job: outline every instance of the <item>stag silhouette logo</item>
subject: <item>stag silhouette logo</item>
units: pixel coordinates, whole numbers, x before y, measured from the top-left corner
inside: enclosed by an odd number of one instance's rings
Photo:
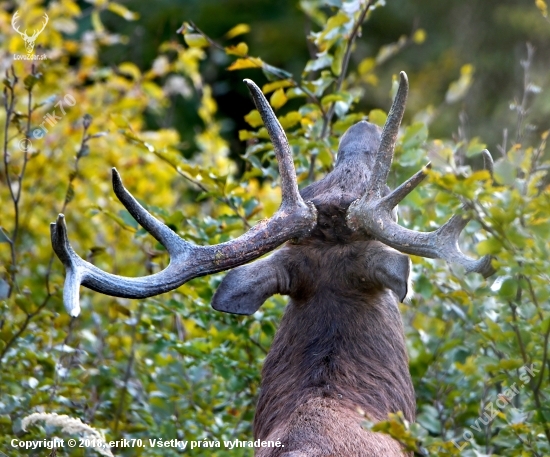
[[[38,30],[34,30],[30,37],[27,33],[27,29],[25,29],[25,32],[20,32],[20,26],[17,25],[17,21],[19,18],[19,11],[16,11],[12,19],[12,26],[15,31],[20,34],[24,41],[26,50],[28,55],[32,54],[35,45],[35,41],[46,26],[49,20],[48,14],[44,13],[42,27]]]

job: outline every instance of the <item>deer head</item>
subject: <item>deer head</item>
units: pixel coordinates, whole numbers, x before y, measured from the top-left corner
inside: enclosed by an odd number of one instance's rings
[[[254,424],[256,438],[283,441],[285,449],[259,449],[257,456],[403,456],[402,447],[390,438],[364,430],[360,423],[363,417],[381,421],[391,412],[402,411],[408,420],[415,420],[415,402],[398,303],[409,293],[410,260],[406,254],[444,259],[464,266],[467,272],[478,272],[486,276],[492,273],[490,257],[474,260],[462,253],[458,246],[458,236],[470,219],[458,214],[434,232],[415,232],[397,225],[395,206],[426,177],[429,164],[392,192],[386,184],[408,91],[407,77],[402,71],[398,91],[383,130],[363,120],[349,128],[341,139],[335,168],[326,177],[298,191],[290,148],[283,130],[260,89],[251,80],[245,80],[272,140],[281,175],[282,203],[276,214],[235,240],[214,246],[195,246],[185,241],[146,211],[124,188],[117,172],[113,170],[113,190],[131,215],[168,250],[172,261],[166,269],[149,277],[125,278],[104,272],[79,257],[69,245],[63,214],[51,226],[52,246],[66,269],[64,303],[72,317],[79,314],[78,295],[80,285],[112,296],[142,298],[173,290],[192,278],[232,268],[221,283],[212,301],[213,309],[238,314],[253,314],[268,297],[276,293],[290,295],[290,300],[263,368],[261,393]],[[260,260],[246,264],[290,240],[285,247]]]
[[[16,23],[19,16],[19,12],[17,10],[12,18],[12,26],[14,30],[22,36],[28,54],[32,53],[34,48],[35,42],[40,33],[43,31],[47,24],[49,19],[48,15],[44,12],[44,20],[40,29],[41,30],[34,30],[33,34],[30,36],[27,35],[27,29],[23,33],[19,31],[19,27]]]

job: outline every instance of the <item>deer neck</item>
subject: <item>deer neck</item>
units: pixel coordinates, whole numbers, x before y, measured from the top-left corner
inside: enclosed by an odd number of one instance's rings
[[[374,291],[362,300],[357,296],[325,289],[303,302],[296,300],[290,301],[263,368],[261,393],[257,409],[255,425],[257,436],[263,437],[301,405],[314,397],[332,398],[344,407],[357,411],[372,420],[386,419],[388,413],[402,411],[407,419],[413,421],[415,413],[415,396],[410,376],[403,329],[397,301],[392,293],[386,290]]]

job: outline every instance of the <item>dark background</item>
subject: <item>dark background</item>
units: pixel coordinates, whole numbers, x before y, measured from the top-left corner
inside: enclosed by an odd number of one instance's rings
[[[351,68],[365,57],[374,56],[381,45],[395,42],[402,35],[409,35],[414,27],[425,29],[428,38],[422,45],[409,47],[377,69],[381,85],[368,91],[361,108],[367,110],[377,107],[387,109],[387,97],[392,75],[401,70],[407,71],[411,82],[411,93],[408,109],[408,116],[430,105],[438,107],[443,103],[449,84],[459,78],[461,65],[471,64],[475,67],[474,82],[464,101],[440,109],[430,129],[431,137],[449,137],[458,130],[460,112],[464,114],[463,123],[469,137],[480,136],[493,150],[502,137],[502,125],[508,125],[516,115],[509,108],[511,101],[521,98],[523,89],[523,70],[519,62],[526,57],[526,44],[531,43],[535,49],[535,56],[531,71],[534,82],[543,87],[548,84],[547,68],[550,61],[550,53],[546,44],[550,36],[550,23],[545,20],[531,0],[395,0],[387,2],[387,6],[374,11],[370,20],[364,25],[362,36],[358,41]],[[137,21],[127,22],[107,11],[101,16],[109,29],[130,36],[129,45],[108,48],[101,58],[107,63],[130,60],[144,69],[149,68],[160,44],[167,39],[183,40],[175,32],[184,21],[192,21],[211,37],[225,43],[223,35],[237,23],[246,23],[252,26],[251,33],[235,38],[233,42],[245,40],[249,46],[249,54],[261,56],[264,61],[289,71],[298,78],[310,54],[305,37],[315,27],[302,12],[297,0],[191,0],[143,2],[135,0],[123,3],[131,10],[141,14]],[[224,70],[230,64],[220,54],[204,61],[203,75],[213,85],[221,116],[233,121],[225,123],[225,136],[231,140],[233,152],[241,153],[244,146],[236,138],[238,128],[246,127],[241,117],[250,110],[248,95],[240,81],[245,77],[250,77],[260,83],[266,80],[259,70],[231,72]],[[188,125],[194,124],[195,114],[182,104],[175,112],[178,127],[185,138]],[[544,120],[550,110],[550,101],[543,91],[533,108],[533,117]],[[536,126],[539,131],[549,126]]]

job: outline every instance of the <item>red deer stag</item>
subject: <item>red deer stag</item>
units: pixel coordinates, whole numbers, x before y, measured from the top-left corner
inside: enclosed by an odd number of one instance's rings
[[[394,209],[397,204],[425,178],[429,165],[391,192],[386,184],[408,91],[407,76],[401,72],[399,88],[383,130],[365,121],[355,124],[341,138],[335,168],[326,177],[299,192],[290,149],[284,132],[259,88],[251,80],[245,80],[272,140],[281,173],[282,203],[276,214],[235,240],[214,246],[195,246],[183,240],[169,228],[149,214],[123,187],[117,172],[113,170],[113,185],[116,195],[136,220],[168,250],[172,260],[166,269],[149,277],[127,278],[106,273],[80,258],[72,249],[68,241],[63,215],[51,227],[53,248],[66,267],[65,305],[72,316],[79,314],[78,296],[80,284],[99,292],[119,297],[140,298],[156,295],[176,288],[192,278],[236,267],[227,274],[213,298],[214,309],[237,314],[253,314],[268,297],[276,293],[290,295],[290,300],[263,368],[261,390],[254,422],[255,439],[280,441],[285,447],[256,449],[258,457],[379,457],[402,456],[406,453],[400,444],[389,436],[368,431],[361,425],[364,418],[376,421],[385,419],[388,413],[402,411],[407,421],[415,420],[415,396],[409,373],[403,327],[398,307],[409,291],[410,260],[406,254],[443,259],[463,265],[467,272],[492,273],[490,257],[473,260],[463,254],[458,247],[458,236],[470,219],[457,214],[435,232],[415,232],[397,225]],[[286,242],[283,248],[258,261],[243,265]]]

